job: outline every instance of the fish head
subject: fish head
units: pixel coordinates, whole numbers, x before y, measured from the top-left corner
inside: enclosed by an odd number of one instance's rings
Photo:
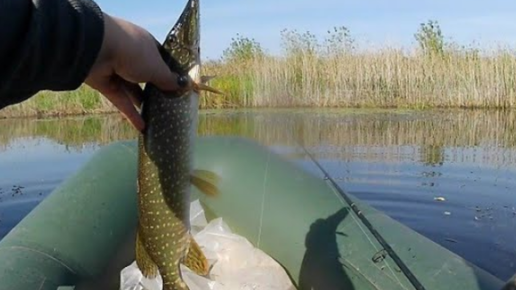
[[[188,0],[181,14],[175,24],[168,33],[165,39],[161,44],[157,44],[158,49],[162,58],[170,70],[180,76],[191,80],[190,82],[195,84],[201,81],[200,32],[200,13],[199,0]],[[151,125],[154,121],[166,123],[170,121],[165,118],[160,118],[155,115],[168,114],[179,110],[191,118],[196,119],[198,113],[199,101],[199,91],[195,89],[195,86],[189,86],[176,91],[164,91],[160,90],[153,84],[147,83],[144,91],[145,97],[142,103],[142,115],[145,121]],[[185,111],[185,106],[190,109]]]
[[[199,0],[189,0],[186,5],[182,13],[173,27],[167,35],[165,40],[161,46],[161,54],[164,60],[171,71],[183,76],[189,77],[193,83],[197,83],[201,82],[200,35],[200,17]]]
[[[192,86],[188,88],[196,92],[197,99],[201,90],[209,91],[216,94],[222,94],[222,92],[206,85],[207,82],[216,76],[201,76],[201,63],[200,32],[200,8],[199,4],[200,0],[189,0],[178,20],[174,26],[167,35],[165,42],[161,45],[161,53],[166,63],[172,71],[183,76],[188,76],[192,81]]]
[[[200,56],[200,17],[199,0],[189,0],[186,5],[182,13],[173,27],[169,32],[162,46],[165,61],[172,71],[181,75],[188,75],[193,81],[197,83],[201,81],[200,72],[201,61]]]
[[[192,105],[192,110],[197,111],[198,107],[200,92],[202,90],[211,92],[217,94],[223,94],[222,92],[210,87],[206,84],[212,77],[201,76],[201,63],[200,32],[200,0],[188,0],[188,1],[176,23],[169,32],[166,37],[164,42],[158,46],[161,56],[171,71],[178,74],[182,77],[186,77],[186,82],[192,85],[171,93],[161,94],[161,97],[174,98],[188,98]]]
[[[170,57],[164,60],[172,71],[177,73],[181,76],[186,76],[190,78],[194,84],[201,82],[200,31],[200,0],[188,0],[184,8],[182,13],[173,27],[168,34],[162,46],[165,53]],[[197,117],[199,104],[199,92],[188,88],[180,97],[187,98],[190,104],[190,113],[194,121]]]

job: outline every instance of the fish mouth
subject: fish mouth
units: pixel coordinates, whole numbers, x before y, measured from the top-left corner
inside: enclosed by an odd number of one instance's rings
[[[197,83],[200,79],[200,19],[200,0],[188,0],[183,10],[176,23],[168,33],[165,40],[162,44],[161,53],[165,61],[171,70],[181,75],[189,74],[192,79]]]

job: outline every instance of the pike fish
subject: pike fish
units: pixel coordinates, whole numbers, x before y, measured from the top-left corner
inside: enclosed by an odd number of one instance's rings
[[[176,92],[163,92],[151,83],[145,84],[141,113],[146,125],[138,140],[138,174],[137,178],[138,196],[138,224],[136,239],[136,263],[145,278],[155,278],[159,274],[163,281],[163,290],[185,290],[189,289],[183,280],[180,269],[180,264],[184,264],[198,274],[204,276],[209,272],[208,263],[200,247],[190,234],[189,211],[191,186],[195,186],[202,192],[210,196],[218,195],[217,181],[219,177],[213,172],[193,167],[192,152],[197,130],[198,104],[200,91],[205,90],[217,93],[222,93],[204,84],[207,79],[200,76],[201,63],[200,56],[200,47],[199,0],[189,0],[175,25],[168,34],[165,41],[159,47],[161,55],[172,71],[191,79],[192,86]]]

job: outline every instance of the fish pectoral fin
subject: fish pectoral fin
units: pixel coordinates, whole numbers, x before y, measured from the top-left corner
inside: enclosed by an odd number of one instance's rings
[[[204,276],[208,275],[210,269],[208,261],[195,239],[191,235],[190,240],[190,246],[186,257],[184,261],[184,265],[200,276]]]
[[[218,185],[220,178],[216,173],[212,171],[196,169],[193,172],[191,176],[191,183],[198,189],[205,194],[209,196],[215,196],[219,195]]]
[[[139,233],[137,231],[136,238],[136,254],[135,252],[136,259],[136,263],[142,274],[146,278],[152,279],[156,277],[159,273],[157,265],[153,262],[145,248],[142,240]]]

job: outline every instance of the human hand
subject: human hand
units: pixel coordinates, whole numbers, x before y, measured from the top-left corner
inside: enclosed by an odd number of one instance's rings
[[[158,44],[152,35],[144,29],[131,23],[104,13],[105,30],[103,44],[96,61],[92,67],[85,81],[86,84],[102,93],[112,104],[118,108],[137,130],[142,131],[145,125],[135,106],[140,107],[143,92],[138,83],[151,82],[163,91],[172,91],[180,89],[178,82],[178,75],[170,71],[161,57],[157,48]]]

